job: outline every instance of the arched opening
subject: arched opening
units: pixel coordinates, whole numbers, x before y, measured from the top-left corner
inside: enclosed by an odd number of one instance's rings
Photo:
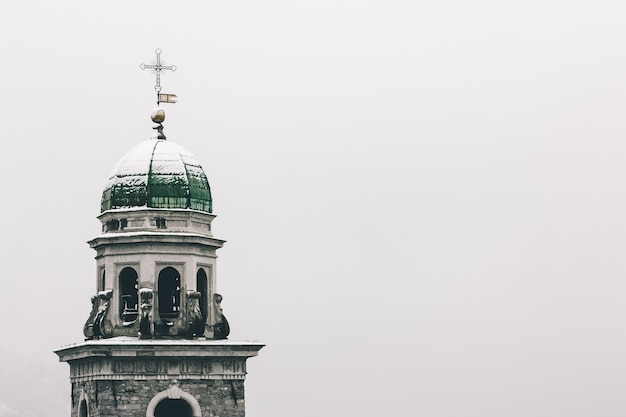
[[[130,267],[124,267],[120,273],[119,278],[120,300],[119,298],[120,308],[120,317],[123,321],[127,322],[136,320],[138,313],[138,276],[135,270]]]
[[[106,280],[105,279],[105,269],[103,268],[101,272],[100,281],[98,291],[104,291],[105,289]]]
[[[160,401],[156,406],[154,412],[154,417],[192,417],[192,410],[188,402],[183,399],[171,399],[167,398]]]
[[[85,399],[82,399],[80,402],[79,407],[79,411],[78,416],[81,417],[88,417],[88,408],[87,403]]]
[[[176,269],[171,267],[166,267],[159,273],[158,280],[158,310],[161,318],[174,318],[178,316],[180,308],[180,275]]]
[[[146,417],[165,417],[169,416],[184,417],[202,417],[201,409],[197,399],[190,394],[184,391],[178,386],[175,379],[169,388],[156,394],[150,401],[146,409]]]
[[[207,318],[208,306],[208,280],[207,275],[204,269],[200,268],[197,273],[197,291],[201,294],[199,302],[202,315],[204,321],[206,322]]]

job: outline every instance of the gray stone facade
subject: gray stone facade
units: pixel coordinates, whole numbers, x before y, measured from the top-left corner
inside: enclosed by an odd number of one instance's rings
[[[155,340],[145,341],[129,338],[113,338],[108,340],[91,341],[69,346],[56,351],[62,361],[70,363],[70,379],[72,387],[72,417],[158,417],[163,414],[155,413],[155,409],[162,400],[184,401],[190,417],[245,417],[244,394],[244,381],[246,373],[246,359],[257,354],[262,345],[251,342],[241,342],[198,340]]]
[[[72,417],[79,417],[81,401],[84,401],[91,417],[144,417],[149,404],[156,393],[167,391],[172,385],[171,380],[97,380],[72,383]],[[245,417],[243,380],[182,380],[177,384],[183,392],[187,392],[196,399],[199,405],[201,416],[240,417]]]

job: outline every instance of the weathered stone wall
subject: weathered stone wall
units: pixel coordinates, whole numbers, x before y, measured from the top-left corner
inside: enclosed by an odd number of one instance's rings
[[[103,380],[108,379],[123,380],[141,379],[145,380],[154,379],[168,380],[197,379],[245,379],[246,365],[245,358],[227,358],[185,357],[162,357],[146,356],[144,357],[94,357],[71,362],[70,375],[71,382],[82,382],[96,379]]]
[[[72,417],[79,417],[79,411],[81,400],[86,400],[90,417],[146,417],[147,407],[154,396],[166,390],[172,386],[174,380],[155,380],[127,379],[125,380],[95,380],[72,383]],[[245,417],[244,398],[244,380],[191,380],[177,379],[177,386],[183,391],[194,397],[200,406],[202,417]]]
[[[57,350],[60,359],[70,364],[70,381],[72,385],[72,398],[71,417],[154,417],[154,413],[168,415],[185,402],[190,405],[191,412],[190,417],[245,417],[244,398],[244,382],[246,375],[246,359],[256,355],[263,345],[253,342],[194,340],[146,340],[113,338],[101,340],[91,340]]]

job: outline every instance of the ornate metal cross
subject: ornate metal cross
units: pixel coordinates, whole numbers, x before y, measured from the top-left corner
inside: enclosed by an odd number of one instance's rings
[[[150,69],[156,76],[156,84],[154,88],[158,95],[161,91],[160,78],[162,71],[167,70],[176,71],[177,67],[174,65],[168,66],[164,65],[166,61],[161,61],[160,56],[162,51],[158,47],[155,51],[156,55],[156,60],[153,61],[152,64],[141,64],[140,67],[142,70],[146,69]]]

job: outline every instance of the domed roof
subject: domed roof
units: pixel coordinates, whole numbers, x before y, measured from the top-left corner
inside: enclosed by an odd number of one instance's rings
[[[201,166],[190,152],[178,145],[169,141],[151,139],[140,143],[131,150],[117,163],[112,172],[102,195],[101,206],[101,212],[111,209],[135,207],[166,208],[187,208],[212,213],[212,200],[208,180]]]

